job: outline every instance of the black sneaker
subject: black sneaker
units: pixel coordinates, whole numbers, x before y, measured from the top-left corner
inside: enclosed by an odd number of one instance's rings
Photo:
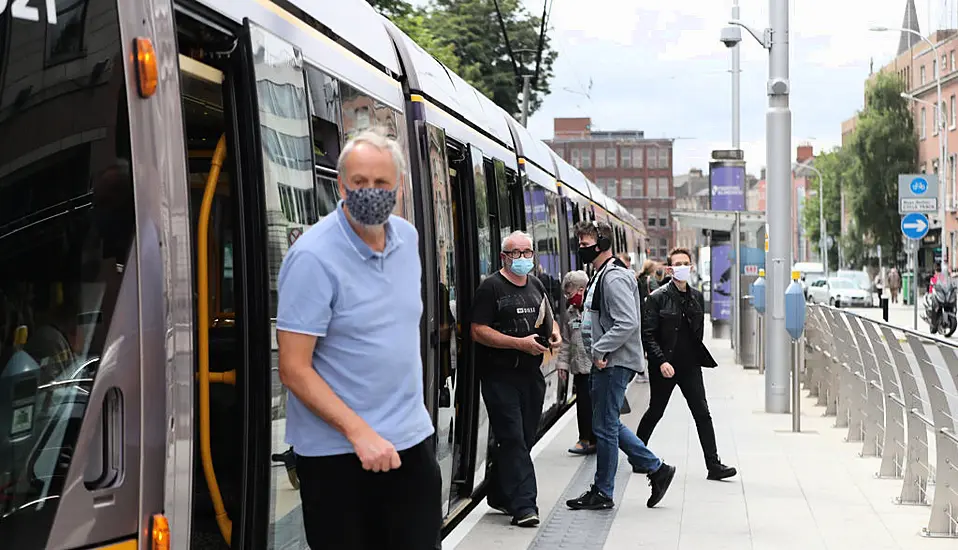
[[[530,511],[525,513],[514,516],[511,522],[512,525],[522,527],[535,527],[539,525],[540,521],[538,514],[535,512]]]
[[[727,466],[719,462],[708,467],[708,471],[707,480],[723,480],[734,476],[737,474],[737,470],[733,467]]]
[[[614,507],[614,503],[612,499],[601,492],[593,485],[588,491],[584,493],[578,498],[569,500],[566,503],[569,508],[575,510],[599,510],[610,509]]]
[[[651,495],[647,502],[647,507],[652,508],[661,501],[668,489],[674,477],[676,470],[674,466],[667,465],[663,462],[660,468],[655,472],[648,475],[649,481],[651,488]]]

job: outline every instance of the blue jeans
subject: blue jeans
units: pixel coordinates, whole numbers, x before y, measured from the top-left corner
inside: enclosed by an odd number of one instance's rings
[[[631,465],[647,472],[656,472],[663,462],[652,453],[632,431],[620,422],[619,417],[627,386],[634,374],[632,370],[622,367],[610,366],[600,370],[593,367],[591,376],[593,407],[593,429],[597,442],[595,485],[602,493],[611,498],[613,494],[615,477],[618,463],[618,448],[625,452]]]

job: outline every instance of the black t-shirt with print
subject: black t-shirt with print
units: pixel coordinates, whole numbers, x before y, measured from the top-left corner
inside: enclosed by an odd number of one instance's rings
[[[517,286],[500,273],[496,272],[481,283],[476,291],[472,322],[490,327],[505,335],[520,338],[536,333],[535,324],[545,292],[544,286],[536,277],[529,275],[525,286]],[[542,355],[535,356],[513,349],[500,349],[488,347],[476,342],[476,351],[477,365],[480,371],[495,369],[520,369],[538,371],[542,361]]]

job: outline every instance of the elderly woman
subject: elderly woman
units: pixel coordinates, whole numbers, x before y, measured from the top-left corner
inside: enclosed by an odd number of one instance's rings
[[[592,403],[590,389],[590,374],[592,366],[589,354],[583,344],[580,331],[585,290],[590,280],[584,271],[573,271],[566,274],[563,279],[562,286],[568,307],[566,320],[561,326],[562,343],[558,356],[558,367],[561,377],[567,379],[569,372],[573,374],[573,382],[577,399],[576,405],[579,435],[579,439],[575,446],[569,449],[570,453],[584,455],[595,453],[596,438],[592,430]]]

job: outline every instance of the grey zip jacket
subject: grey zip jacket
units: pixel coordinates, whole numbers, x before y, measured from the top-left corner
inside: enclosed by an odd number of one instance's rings
[[[567,310],[567,321],[561,324],[561,336],[563,340],[558,354],[557,369],[569,371],[573,374],[590,374],[592,366],[592,362],[582,340],[582,334],[580,329],[582,313],[577,307],[569,306]]]
[[[644,354],[641,338],[640,295],[634,273],[611,262],[605,268],[596,284],[601,284],[601,304],[590,304],[591,334],[584,330],[582,334],[583,343],[591,352],[592,359],[596,361],[607,358],[607,367],[619,366],[638,372],[644,372]]]

